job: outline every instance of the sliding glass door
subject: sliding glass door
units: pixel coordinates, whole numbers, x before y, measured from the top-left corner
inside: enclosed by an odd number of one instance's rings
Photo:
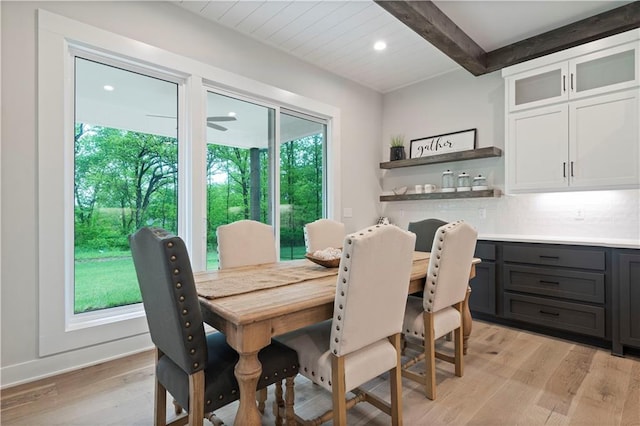
[[[217,226],[244,219],[250,219],[273,225],[276,239],[280,241],[280,259],[303,258],[305,253],[303,231],[304,224],[326,215],[326,122],[320,119],[272,106],[262,105],[254,101],[207,91],[207,157],[206,161],[207,197],[207,269],[216,269],[218,265],[216,232]],[[274,210],[279,212],[278,221],[274,221]],[[278,136],[280,143],[276,146],[275,141]],[[276,165],[274,158],[280,158]],[[279,191],[279,197],[273,196]]]
[[[280,115],[280,259],[295,259],[304,257],[305,251],[303,228],[305,224],[326,216],[326,185],[325,181],[326,133],[326,121],[296,112],[282,109]]]

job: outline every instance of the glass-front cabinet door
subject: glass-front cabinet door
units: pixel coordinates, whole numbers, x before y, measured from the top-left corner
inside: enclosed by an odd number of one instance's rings
[[[567,61],[538,68],[518,74],[508,79],[509,89],[509,110],[514,111],[541,106],[557,102],[566,101],[568,98],[568,86],[567,77],[568,66]]]
[[[579,98],[632,87],[638,84],[638,43],[634,42],[613,48],[581,56],[569,62],[569,80],[570,98]]]
[[[516,111],[548,105],[569,100],[582,98],[630,88],[637,86],[640,81],[639,75],[638,42],[632,42],[580,56],[570,60],[537,68],[508,77],[509,111]]]

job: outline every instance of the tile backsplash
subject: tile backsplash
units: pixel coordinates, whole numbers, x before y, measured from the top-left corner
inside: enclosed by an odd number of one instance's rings
[[[472,224],[480,234],[488,234],[535,235],[553,237],[608,239],[619,239],[640,241],[640,190],[616,190],[614,191],[591,191],[556,193],[509,195],[504,195],[498,198],[410,201],[382,203],[382,215],[389,217],[392,222],[406,229],[409,222],[433,217],[449,221],[462,219]]]

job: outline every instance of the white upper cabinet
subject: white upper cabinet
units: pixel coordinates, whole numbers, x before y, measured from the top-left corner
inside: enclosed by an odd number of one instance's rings
[[[505,123],[507,139],[505,145],[506,193],[545,192],[636,188],[640,187],[640,94],[639,61],[640,29],[627,32],[503,69],[503,75],[506,80],[505,98],[507,107]]]
[[[509,110],[515,111],[527,108],[532,108],[567,100],[568,91],[567,86],[568,62],[562,62],[562,63],[546,66],[529,71],[521,73],[507,80],[509,96]]]
[[[637,187],[640,183],[640,136],[638,122],[639,112],[639,90],[628,90],[611,94],[588,98],[569,103],[569,185],[574,188],[598,188],[603,189],[612,188]]]
[[[569,84],[568,91],[570,100],[630,88],[638,85],[638,43],[634,42],[588,55],[581,56],[569,62]]]
[[[549,65],[543,66],[516,74],[507,78],[509,111],[516,111],[599,94],[634,87],[639,83],[638,58],[638,42],[632,42]]]

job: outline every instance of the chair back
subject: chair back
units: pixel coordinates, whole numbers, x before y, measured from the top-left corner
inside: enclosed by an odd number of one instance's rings
[[[191,374],[204,368],[208,358],[204,327],[190,262],[187,250],[182,239],[162,229],[145,227],[130,236],[129,240],[136,272],[145,310],[151,338],[156,347],[160,350],[185,372]]]
[[[416,222],[410,222],[408,225],[408,231],[416,234],[415,251],[429,252],[431,250],[435,234],[438,228],[443,225],[447,224],[447,222],[434,218],[431,218]]]
[[[415,235],[392,225],[376,225],[345,237],[335,296],[330,345],[331,352],[339,356],[348,354],[394,334],[401,332],[409,282],[412,268]]]
[[[442,309],[453,305],[464,300],[468,286],[470,270],[477,239],[477,233],[475,229],[463,221],[458,221],[441,226],[438,230],[431,249],[431,255],[428,267],[423,300],[425,312],[437,312]]]
[[[345,235],[345,224],[329,219],[320,219],[304,225],[304,236],[307,253],[313,253],[318,250],[322,250],[329,247],[338,248],[342,246]]]
[[[277,259],[274,232],[272,226],[252,220],[242,220],[225,225],[219,226],[216,231],[217,236],[219,263],[220,269],[269,263],[275,263]]]

